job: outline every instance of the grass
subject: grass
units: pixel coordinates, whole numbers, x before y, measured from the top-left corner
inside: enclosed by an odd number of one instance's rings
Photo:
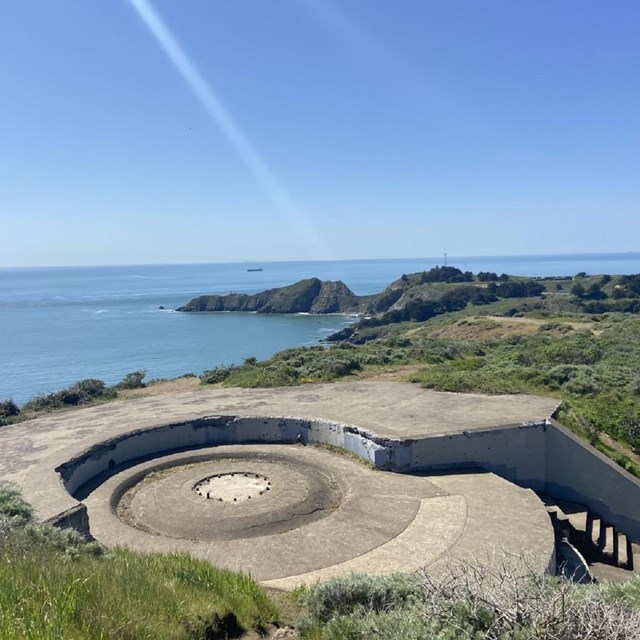
[[[278,619],[278,612],[254,581],[247,576],[218,569],[185,554],[173,555],[141,555],[119,549],[103,557],[83,557],[73,560],[65,560],[42,545],[23,553],[9,542],[3,546],[0,579],[4,586],[0,593],[0,627],[6,640],[29,638],[101,639],[116,638],[140,639],[155,638],[171,639],[204,638],[232,614],[242,629],[256,628],[263,629]]]
[[[247,629],[264,630],[281,619],[278,609],[249,576],[217,568],[184,554],[138,554],[120,549],[107,553],[95,543],[86,543],[74,532],[34,523],[31,511],[13,488],[1,487],[0,492],[0,627],[2,640],[146,640],[158,638],[165,640],[212,640],[238,634]]]

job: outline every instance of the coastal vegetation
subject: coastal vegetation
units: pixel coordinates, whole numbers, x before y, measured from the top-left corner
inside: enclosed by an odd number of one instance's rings
[[[424,574],[375,577],[355,575],[335,579],[299,591],[297,597],[305,605],[306,615],[297,622],[301,637],[310,640],[338,640],[368,638],[383,638],[387,640],[452,640],[462,638],[489,640],[632,640],[639,638],[640,610],[640,580],[636,578],[622,585],[613,584],[581,586],[548,576],[537,576],[527,570],[525,560],[510,558],[494,571],[481,563],[455,566],[440,580]]]
[[[147,371],[134,371],[126,374],[122,380],[113,386],[107,386],[104,381],[97,379],[82,379],[69,387],[53,393],[36,396],[20,407],[11,399],[0,401],[0,426],[24,420],[48,411],[108,401],[118,397],[118,391],[145,387],[144,379]]]

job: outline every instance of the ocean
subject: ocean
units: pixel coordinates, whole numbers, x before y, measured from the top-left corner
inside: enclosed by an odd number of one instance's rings
[[[0,268],[0,400],[11,398],[20,404],[37,395],[58,390],[86,377],[99,378],[112,385],[130,371],[147,370],[147,379],[168,378],[242,361],[247,357],[265,358],[286,347],[318,344],[325,336],[353,322],[351,316],[265,315],[235,313],[201,314],[178,313],[172,310],[200,294],[253,293],[313,276],[326,280],[343,280],[357,295],[376,293],[403,274],[421,271],[443,263],[444,257],[432,258],[342,261],[172,265],[29,268]],[[448,264],[466,270],[537,276],[554,275],[640,273],[640,253],[502,257],[448,257]],[[247,271],[260,266],[263,271]]]

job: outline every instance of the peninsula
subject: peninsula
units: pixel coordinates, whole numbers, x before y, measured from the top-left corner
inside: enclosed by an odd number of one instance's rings
[[[176,311],[189,312],[207,312],[236,311],[266,313],[307,313],[318,314],[356,312],[361,308],[361,298],[357,296],[341,281],[322,281],[317,278],[303,279],[289,286],[270,289],[253,295],[230,293],[226,295],[205,295],[194,298],[184,306],[179,307]]]

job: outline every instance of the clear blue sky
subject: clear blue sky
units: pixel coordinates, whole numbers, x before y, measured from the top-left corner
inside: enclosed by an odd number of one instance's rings
[[[425,256],[488,255],[626,251],[640,250],[640,3],[636,0],[129,0],[0,0],[0,266],[112,264]]]

